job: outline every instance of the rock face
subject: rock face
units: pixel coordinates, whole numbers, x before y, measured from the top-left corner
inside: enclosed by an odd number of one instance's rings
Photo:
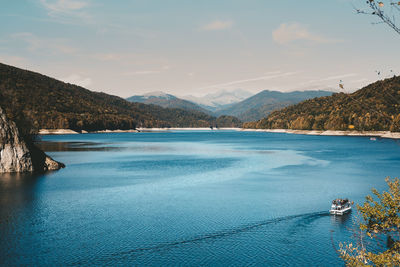
[[[0,107],[0,173],[11,172],[43,172],[51,170],[57,170],[66,166],[65,165],[56,161],[55,161],[38,148],[33,145],[29,146],[26,143],[20,135],[17,127],[15,123],[8,119],[4,111]]]
[[[7,119],[5,113],[0,107],[0,172],[29,172],[33,171],[33,165],[30,152],[27,147],[26,143],[20,138],[19,132],[14,122]]]
[[[52,159],[51,157],[47,155],[41,150],[35,146],[30,147],[31,158],[32,157],[33,168],[35,172],[42,172],[58,170],[65,167],[65,165]]]

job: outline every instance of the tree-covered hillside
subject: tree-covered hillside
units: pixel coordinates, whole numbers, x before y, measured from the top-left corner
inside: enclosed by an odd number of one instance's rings
[[[93,92],[84,88],[57,80],[40,74],[6,65],[0,63],[0,106],[4,107],[10,118],[16,120],[21,117],[32,122],[35,127],[52,129],[65,128],[90,131],[108,129],[132,129],[138,127],[208,127],[216,124],[216,118],[200,112],[177,109],[167,109],[157,106],[138,103],[131,103],[119,97],[97,92]]]
[[[196,104],[186,100],[181,99],[172,95],[163,93],[158,91],[159,95],[137,95],[126,98],[127,101],[132,102],[136,102],[140,103],[157,105],[166,108],[175,108],[187,110],[192,111],[197,111],[205,113],[209,115],[212,115],[210,111],[203,108]]]
[[[238,117],[241,120],[245,122],[253,121],[261,119],[267,116],[272,112],[279,109],[286,107],[293,104],[296,104],[304,100],[317,97],[326,96],[332,95],[332,92],[319,90],[320,91],[302,91],[284,92],[264,90],[255,95],[248,98],[238,103],[232,105],[227,108],[220,110],[215,113],[218,115],[229,115]]]
[[[244,128],[284,129],[323,130],[381,130],[400,131],[400,77],[394,77],[373,83],[351,94],[339,93],[330,96],[311,99],[302,102],[272,113],[267,117],[258,121],[244,124]]]

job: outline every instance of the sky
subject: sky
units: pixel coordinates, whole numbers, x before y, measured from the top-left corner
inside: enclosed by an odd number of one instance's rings
[[[264,90],[275,90],[282,91],[328,89],[338,91],[339,80],[343,80],[346,91],[351,92],[376,80],[400,73],[400,36],[384,24],[373,24],[379,20],[372,16],[357,14],[354,7],[366,9],[365,0],[200,0],[40,0],[0,0],[2,4],[0,10],[0,62],[37,72],[96,91],[100,91],[124,97],[156,91],[162,91],[180,96],[187,95],[199,96],[218,91],[243,89],[254,93]],[[378,77],[376,70],[382,72]]]

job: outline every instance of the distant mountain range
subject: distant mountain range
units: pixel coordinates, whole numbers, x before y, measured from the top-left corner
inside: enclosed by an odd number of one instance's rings
[[[203,97],[190,97],[186,96],[186,99],[191,99],[191,101],[182,99],[170,94],[162,92],[153,92],[142,95],[134,96],[127,98],[128,101],[159,105],[159,106],[171,108],[182,108],[182,109],[199,111],[216,116],[220,116],[225,115],[238,117],[243,122],[258,120],[265,117],[273,111],[311,98],[332,95],[331,91],[303,91],[287,92],[270,91],[266,90],[254,95],[249,92],[242,90],[236,90],[231,92],[225,91],[220,91],[216,93],[207,95]]]
[[[148,105],[140,103],[131,103],[119,97],[88,90],[82,87],[62,82],[44,75],[0,63],[0,106],[4,108],[9,118],[17,122],[21,119],[28,119],[37,128],[56,129],[60,128],[91,131],[109,129],[133,129],[137,127],[206,127],[217,125],[221,127],[240,127],[242,123],[236,118],[225,116],[217,118],[199,111],[174,108],[164,108],[157,105]]]
[[[210,115],[213,113],[209,110],[205,109],[198,105],[192,102],[176,97],[173,95],[169,94],[159,91],[155,92],[151,92],[143,95],[137,95],[129,97],[126,100],[130,102],[137,102],[147,104],[151,104],[160,106],[166,108],[177,108],[186,110],[199,111]]]
[[[317,130],[332,130],[387,131],[400,131],[400,77],[394,77],[373,83],[351,94],[337,93],[330,96],[316,98],[308,100],[302,102],[271,113],[269,116],[256,122],[251,122],[244,125],[247,128],[284,129]]]
[[[229,107],[216,111],[214,115],[229,115],[238,117],[241,120],[245,122],[258,120],[265,117],[273,111],[286,107],[290,105],[298,103],[304,100],[313,98],[317,97],[326,96],[332,95],[333,92],[327,91],[303,91],[283,92],[265,90],[244,100],[229,106]]]

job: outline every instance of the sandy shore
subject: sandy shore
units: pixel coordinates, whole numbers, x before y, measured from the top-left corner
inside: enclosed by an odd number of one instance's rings
[[[40,129],[39,132],[40,135],[52,135],[69,134],[78,134],[80,133],[69,129]]]
[[[128,130],[106,130],[96,131],[92,133],[135,133],[139,131],[137,130],[132,129]]]
[[[335,131],[329,130],[325,131],[309,130],[300,130],[278,129],[242,129],[242,131],[253,131],[260,132],[283,133],[295,134],[310,135],[333,136],[361,136],[378,137],[383,138],[400,139],[400,132],[380,131]]]

